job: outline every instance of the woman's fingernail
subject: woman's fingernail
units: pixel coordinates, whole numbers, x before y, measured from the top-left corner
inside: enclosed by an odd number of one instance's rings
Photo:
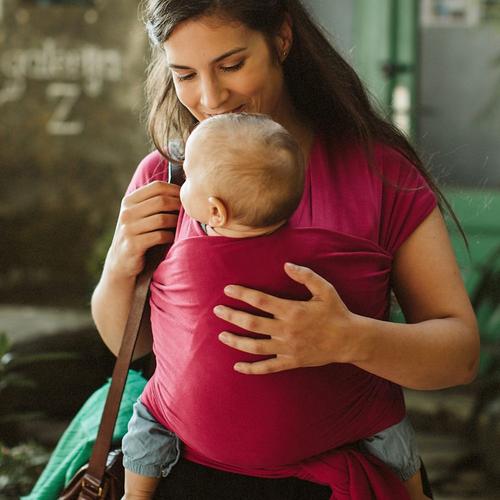
[[[217,315],[221,314],[223,311],[223,307],[221,306],[216,306],[215,308],[214,306],[213,312]]]
[[[234,287],[230,285],[229,285],[224,288],[224,290],[225,294],[230,295],[233,293],[234,293]]]
[[[300,267],[292,263],[287,262],[285,265],[289,268],[289,269],[294,270],[296,271],[300,269]]]

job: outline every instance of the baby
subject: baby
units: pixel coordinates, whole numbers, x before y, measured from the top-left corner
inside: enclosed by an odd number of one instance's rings
[[[299,145],[284,128],[264,115],[246,114],[227,114],[213,117],[200,123],[190,136],[186,144],[184,167],[186,179],[181,189],[180,196],[186,214],[196,221],[208,237],[250,238],[274,233],[288,221],[298,206],[304,189],[305,163]],[[157,422],[142,402],[138,400],[126,435],[123,440],[125,475],[125,499],[143,499],[152,498],[161,476],[167,476],[180,457],[180,442],[176,435]],[[420,480],[420,460],[417,453],[413,430],[407,418],[362,442],[359,448],[376,456],[392,468],[404,482],[412,499],[422,498]]]
[[[185,180],[180,192],[181,201],[185,211],[190,217],[200,222],[210,236],[218,235],[241,238],[258,236],[271,233],[284,224],[297,208],[303,193],[305,168],[301,151],[294,138],[276,123],[261,115],[241,115],[234,114],[216,116],[199,124],[188,140],[184,164]],[[234,134],[234,127],[241,128],[237,138]],[[239,143],[244,138],[246,143]]]

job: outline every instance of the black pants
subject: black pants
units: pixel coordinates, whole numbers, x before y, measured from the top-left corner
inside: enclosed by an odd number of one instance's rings
[[[275,479],[254,477],[225,472],[199,465],[181,458],[172,470],[169,476],[161,481],[155,499],[160,500],[329,500],[332,491],[327,487],[295,478],[283,478]],[[432,499],[432,495],[425,470],[422,464],[421,470],[424,493]]]

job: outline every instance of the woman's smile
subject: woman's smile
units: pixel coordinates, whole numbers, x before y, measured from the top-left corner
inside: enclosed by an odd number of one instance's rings
[[[210,117],[215,116],[220,114],[233,113],[240,113],[245,111],[245,104],[241,105],[236,108],[225,111],[222,111],[214,113],[205,113],[207,117]]]

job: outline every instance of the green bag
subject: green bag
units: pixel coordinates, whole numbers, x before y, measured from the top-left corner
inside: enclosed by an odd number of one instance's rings
[[[65,486],[82,466],[89,461],[97,434],[104,406],[110,385],[110,379],[108,382],[91,395],[74,418],[60,439],[49,461],[30,494],[21,498],[21,500],[56,500]],[[128,421],[131,417],[133,405],[141,394],[146,384],[146,379],[137,371],[129,370],[127,379],[113,435],[113,443],[120,443],[127,430]]]

